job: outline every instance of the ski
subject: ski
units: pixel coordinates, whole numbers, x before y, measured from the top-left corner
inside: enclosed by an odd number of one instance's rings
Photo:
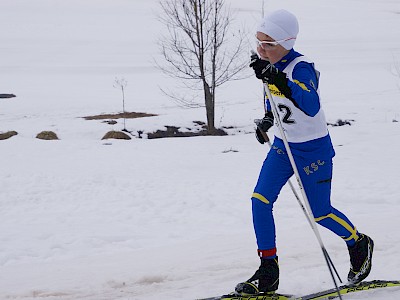
[[[351,293],[372,290],[381,288],[394,287],[400,287],[400,281],[372,280],[374,281],[364,281],[357,285],[344,285],[339,287],[339,291],[341,295],[345,295]],[[334,299],[338,297],[337,290],[334,288],[327,290],[307,295],[294,299],[298,300],[309,300],[330,299]]]
[[[232,294],[215,297],[205,298],[196,300],[297,300],[297,298],[292,295],[280,294],[277,293],[273,294],[261,294],[249,296],[242,296],[232,293]]]
[[[274,294],[261,294],[249,296],[241,296],[233,293],[231,294],[215,297],[205,298],[196,300],[313,300],[334,299],[338,297],[338,294],[336,288],[334,288],[298,297],[293,295],[276,293]],[[357,285],[343,285],[339,287],[339,291],[341,295],[344,295],[352,293],[390,287],[400,287],[400,281],[372,280],[374,281],[364,281]]]

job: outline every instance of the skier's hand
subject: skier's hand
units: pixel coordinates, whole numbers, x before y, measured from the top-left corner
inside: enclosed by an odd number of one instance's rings
[[[250,66],[254,71],[257,78],[263,80],[263,82],[273,83],[274,79],[279,73],[278,69],[272,64],[269,61],[260,59],[257,54],[253,53],[251,56],[251,61]]]
[[[272,112],[268,111],[270,112],[266,112],[265,116],[261,119],[255,119],[254,121],[257,126],[255,134],[257,140],[262,144],[266,143],[265,142],[269,141],[269,139],[266,133],[273,125],[274,123],[274,118]]]
[[[269,112],[266,112],[264,117],[261,119],[255,119],[254,121],[258,128],[264,132],[267,132],[274,124],[274,117],[272,112],[271,111],[267,111]]]
[[[286,98],[290,99],[292,95],[291,90],[288,85],[288,79],[285,72],[280,71],[272,64],[269,61],[260,59],[254,51],[251,56],[251,61],[250,66],[254,71],[257,78],[262,80],[264,83],[273,84],[278,88],[280,92],[284,94]]]
[[[256,127],[256,129],[255,136],[257,140],[260,144],[264,144],[265,142],[269,141],[269,139],[266,133],[261,131],[260,128]]]

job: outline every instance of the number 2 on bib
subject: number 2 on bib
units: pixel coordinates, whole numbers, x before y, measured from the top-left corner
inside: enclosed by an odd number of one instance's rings
[[[283,122],[287,124],[292,124],[296,123],[294,119],[290,119],[291,115],[292,117],[292,113],[291,108],[283,104],[278,104],[279,111],[283,113],[284,113],[284,115],[282,119],[282,123]]]

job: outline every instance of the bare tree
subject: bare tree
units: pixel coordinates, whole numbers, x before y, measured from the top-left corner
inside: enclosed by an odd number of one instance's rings
[[[125,89],[127,85],[127,82],[124,77],[120,79],[116,77],[114,83],[114,88],[118,88],[121,89],[122,95],[122,110],[123,114],[124,126],[123,131],[127,131],[126,126],[126,120],[125,101]]]
[[[212,134],[215,130],[215,112],[216,88],[229,81],[243,78],[241,71],[249,64],[243,57],[245,50],[245,32],[238,30],[234,33],[229,32],[233,19],[232,15],[224,0],[163,0],[159,2],[163,13],[160,19],[168,30],[168,34],[160,39],[161,52],[167,63],[167,67],[159,65],[162,70],[169,75],[182,80],[187,88],[194,90],[203,90],[204,104],[195,104],[201,106],[205,106],[206,110],[208,132]],[[172,97],[187,105],[194,104],[181,97],[169,94]]]

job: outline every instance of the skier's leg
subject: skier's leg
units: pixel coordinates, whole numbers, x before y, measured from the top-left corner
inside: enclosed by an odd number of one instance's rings
[[[359,237],[357,230],[351,222],[343,213],[332,207],[330,199],[331,193],[332,169],[332,158],[309,159],[296,157],[296,161],[300,174],[301,179],[306,193],[316,222],[330,230],[340,237],[350,246],[354,245]]]
[[[263,164],[256,187],[252,196],[252,208],[254,229],[256,235],[259,255],[261,259],[261,265],[254,275],[248,280],[237,285],[235,289],[238,294],[257,294],[260,292],[273,292],[277,290],[279,283],[279,271],[278,258],[276,254],[275,233],[275,227],[272,210],[273,210],[273,205],[276,200],[281,189],[293,172],[290,162],[285,152],[273,145]]]
[[[332,165],[332,159],[321,159],[310,163],[304,160],[302,162],[303,167],[300,175],[316,221],[319,224],[330,230],[343,239],[346,243],[348,247],[350,256],[351,266],[348,276],[348,280],[353,283],[358,283],[367,277],[371,270],[372,256],[373,248],[374,244],[371,238],[366,235],[359,233],[356,228],[351,222],[343,213],[331,206],[330,196],[331,194]]]
[[[276,246],[275,227],[273,215],[273,205],[277,198],[283,186],[293,173],[290,163],[286,154],[281,150],[273,146],[262,166],[256,186],[252,195],[252,205],[253,223],[257,241],[260,256],[266,258],[272,258],[276,257]]]

